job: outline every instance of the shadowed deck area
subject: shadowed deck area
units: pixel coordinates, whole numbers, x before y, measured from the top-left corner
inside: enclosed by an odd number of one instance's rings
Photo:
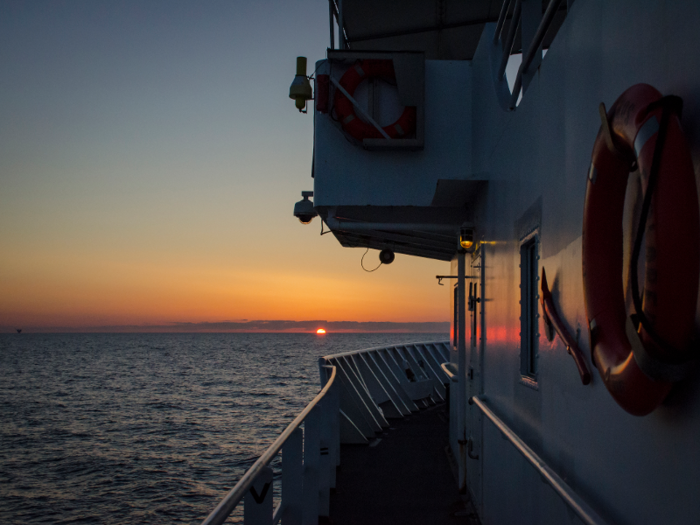
[[[391,426],[369,445],[341,445],[341,465],[337,472],[336,491],[330,495],[330,523],[335,525],[400,524],[470,525],[479,521],[470,520],[465,511],[465,498],[458,493],[458,487],[451,469],[445,449],[448,443],[448,419],[444,403],[424,410],[405,419],[390,419]]]

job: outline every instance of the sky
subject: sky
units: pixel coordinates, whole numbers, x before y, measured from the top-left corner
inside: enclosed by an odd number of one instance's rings
[[[129,325],[140,326],[254,320],[397,322],[443,322],[449,320],[448,286],[437,286],[435,275],[449,273],[448,263],[398,255],[394,263],[368,274],[359,263],[365,249],[343,249],[331,234],[321,237],[319,219],[304,227],[292,216],[293,204],[314,185],[311,178],[312,116],[298,113],[288,95],[297,55],[308,56],[310,66],[324,57],[329,41],[327,0],[285,1],[252,0],[204,1],[3,0],[0,4],[0,330]],[[364,261],[373,268],[378,253],[371,250]]]

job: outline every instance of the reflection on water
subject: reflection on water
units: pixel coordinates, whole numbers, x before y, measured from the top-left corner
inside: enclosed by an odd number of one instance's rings
[[[369,334],[328,334],[321,338],[313,334],[4,334],[0,338],[0,523],[199,523],[243,473],[319,390],[318,356],[344,351],[417,340],[442,340],[445,335]]]

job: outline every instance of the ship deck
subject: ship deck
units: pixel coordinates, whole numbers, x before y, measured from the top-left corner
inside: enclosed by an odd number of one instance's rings
[[[333,525],[365,525],[373,523],[411,525],[424,525],[428,523],[436,525],[477,525],[479,521],[466,496],[459,494],[457,482],[448,457],[448,416],[445,404],[439,404],[403,419],[389,419],[391,426],[368,445],[341,445],[341,465],[337,472],[336,490],[331,493],[329,522]]]

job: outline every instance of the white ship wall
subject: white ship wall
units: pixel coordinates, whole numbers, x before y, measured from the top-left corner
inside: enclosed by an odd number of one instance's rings
[[[488,203],[476,219],[478,236],[494,243],[485,245],[485,346],[482,382],[484,395],[494,411],[609,523],[629,524],[660,523],[697,523],[700,519],[700,373],[676,385],[663,406],[644,418],[627,414],[609,395],[591,361],[582,283],[581,236],[586,177],[599,124],[598,105],[602,100],[609,108],[622,92],[637,82],[649,83],[663,93],[681,96],[685,103],[681,122],[690,145],[697,176],[700,156],[700,2],[577,0],[516,112],[502,111],[493,88],[489,50],[495,24],[487,26],[472,64],[472,177],[489,180]],[[468,469],[482,469],[483,497],[477,503],[484,525],[580,522],[547,484],[488,420],[483,422],[483,442],[475,444],[480,460],[467,459]],[[516,224],[527,211],[541,209],[539,273],[545,267],[556,307],[574,335],[580,329],[580,344],[593,374],[592,384],[583,387],[572,359],[559,339],[547,342],[540,317],[538,390],[520,383],[519,237]],[[683,246],[676,253],[665,256],[683,257]]]
[[[466,179],[471,165],[471,129],[470,101],[466,93],[471,92],[471,67],[467,61],[429,61],[425,62],[425,145],[422,151],[367,151],[350,142],[326,114],[315,113],[314,190],[314,203],[316,207],[362,204],[376,206],[429,206],[435,194],[438,179]]]

